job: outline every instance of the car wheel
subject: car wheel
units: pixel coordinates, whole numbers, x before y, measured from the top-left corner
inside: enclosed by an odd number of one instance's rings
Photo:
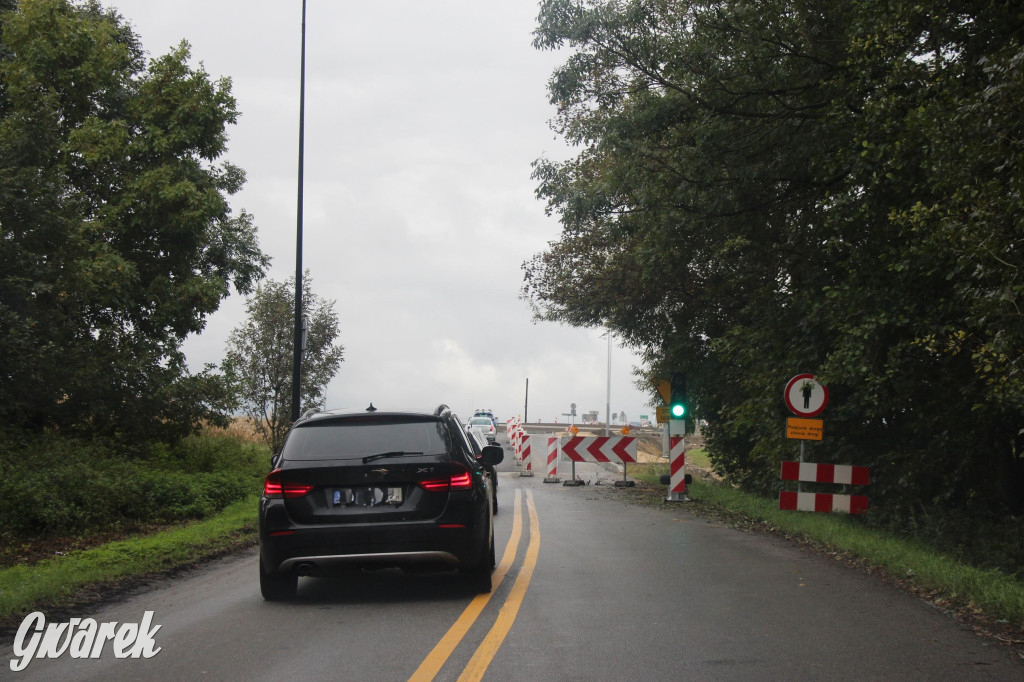
[[[298,576],[293,573],[289,573],[282,575],[271,575],[266,572],[261,559],[260,564],[260,587],[263,598],[268,601],[278,601],[292,599],[296,596]]]
[[[496,491],[493,497],[493,514],[496,515],[498,514],[498,501]]]
[[[492,589],[492,585],[491,574],[496,563],[496,556],[493,538],[493,533],[491,537],[488,550],[483,552],[479,562],[475,566],[465,569],[461,572],[463,576],[475,592],[480,593],[489,593]]]

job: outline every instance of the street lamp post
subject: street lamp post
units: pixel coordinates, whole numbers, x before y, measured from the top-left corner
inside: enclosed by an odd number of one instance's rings
[[[302,289],[303,269],[302,262],[303,240],[303,178],[304,156],[304,109],[305,61],[306,0],[303,0],[302,5],[300,76],[299,136],[298,153],[297,221],[296,240],[295,295],[292,391],[292,422],[297,421],[300,415],[302,347]]]
[[[523,422],[528,424],[528,407],[529,385],[529,377],[526,378],[525,392],[524,411],[524,415]]]

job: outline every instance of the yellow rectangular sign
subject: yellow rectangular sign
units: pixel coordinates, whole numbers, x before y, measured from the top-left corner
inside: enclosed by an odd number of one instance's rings
[[[671,421],[670,411],[668,406],[656,406],[656,421],[660,424],[667,423]]]
[[[793,439],[814,440],[822,440],[823,434],[823,420],[815,419],[789,418],[787,421],[787,438]]]

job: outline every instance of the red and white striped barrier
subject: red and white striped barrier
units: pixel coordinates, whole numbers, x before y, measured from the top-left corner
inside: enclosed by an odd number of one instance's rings
[[[685,501],[686,487],[684,468],[685,462],[685,446],[683,437],[670,437],[670,471],[669,494],[667,499],[671,501]]]
[[[509,427],[508,434],[509,444],[513,449],[516,459],[520,459],[521,451],[521,446],[522,426],[517,422],[512,422]]]
[[[867,485],[869,481],[869,468],[861,466],[839,465],[783,461],[781,471],[781,479],[791,481],[816,482],[855,485]]]
[[[864,513],[868,508],[868,497],[861,495],[849,495],[780,491],[779,509],[820,512],[843,512],[853,514]]]
[[[869,467],[784,461],[781,468],[781,480],[851,485],[866,485],[870,482]],[[853,495],[780,491],[779,510],[813,511],[818,512],[840,512],[853,514],[864,513],[868,508],[868,498],[863,495]]]
[[[524,472],[531,476],[533,475],[532,468],[532,461],[531,454],[532,450],[531,445],[531,441],[538,438],[537,436],[524,436],[521,440],[521,460],[524,466]]]
[[[569,459],[575,462],[595,462],[602,463],[619,461],[625,463],[636,463],[637,449],[636,437],[582,437],[576,436],[568,439],[562,446],[562,450]]]
[[[559,438],[552,436],[547,436],[547,478],[557,482],[557,475],[559,448]]]

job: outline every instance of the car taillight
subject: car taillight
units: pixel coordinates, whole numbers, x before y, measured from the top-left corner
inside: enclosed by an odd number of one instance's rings
[[[460,465],[453,467],[451,479],[451,490],[467,490],[472,488],[472,476],[468,469]]]
[[[472,488],[472,474],[464,465],[456,463],[452,467],[452,471],[450,477],[442,478],[421,480],[418,484],[427,491],[436,492],[448,490],[467,490]]]
[[[283,482],[281,480],[283,473],[281,469],[276,469],[267,475],[265,481],[263,495],[268,498],[299,498],[305,496],[313,489],[314,485]]]

